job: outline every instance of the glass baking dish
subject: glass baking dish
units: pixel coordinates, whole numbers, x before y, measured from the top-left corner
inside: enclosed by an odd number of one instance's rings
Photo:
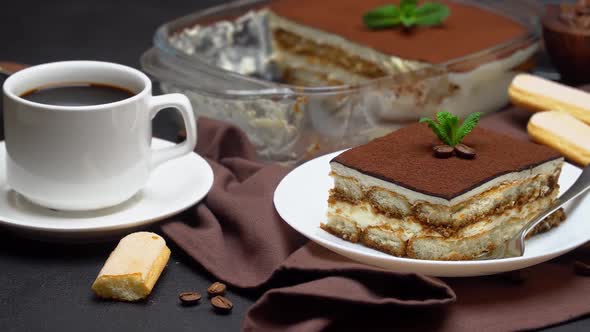
[[[430,65],[404,70],[400,73],[362,83],[346,85],[307,87],[279,83],[271,80],[276,73],[270,61],[272,53],[264,19],[258,12],[269,0],[248,0],[234,2],[197,12],[162,25],[155,34],[153,47],[141,56],[141,67],[158,82],[165,93],[178,92],[186,94],[192,102],[197,116],[205,116],[231,122],[243,129],[255,145],[262,160],[291,164],[296,164],[321,154],[361,144],[442,109],[447,109],[461,116],[477,111],[490,112],[499,109],[508,102],[507,88],[514,75],[521,69],[527,70],[538,48],[539,30],[537,18],[543,9],[536,1],[489,0],[485,1],[456,1],[481,7],[509,17],[521,23],[527,29],[525,34],[507,42],[479,52],[438,65]]]

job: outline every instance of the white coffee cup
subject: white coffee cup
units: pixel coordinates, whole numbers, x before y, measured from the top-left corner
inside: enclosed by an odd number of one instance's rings
[[[151,80],[139,70],[113,63],[92,61],[65,61],[39,65],[22,70],[10,76],[4,83],[4,119],[6,147],[6,176],[8,186],[32,202],[50,208],[64,210],[93,210],[117,205],[133,197],[146,183],[152,170],[164,162],[190,153],[195,148],[197,132],[192,107],[187,97],[181,94],[170,94],[153,97]],[[76,82],[85,82],[115,86],[131,91],[135,95],[120,101],[105,104],[86,106],[61,106],[37,103],[20,97],[24,93],[41,87]],[[152,120],[158,111],[168,107],[176,108],[183,117],[188,138],[183,142],[168,148],[154,150],[150,148],[152,136]]]

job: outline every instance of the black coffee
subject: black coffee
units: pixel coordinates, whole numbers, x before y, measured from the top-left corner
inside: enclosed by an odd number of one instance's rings
[[[52,105],[65,106],[85,106],[105,104],[120,101],[128,98],[134,95],[134,93],[126,89],[120,87],[94,83],[77,83],[70,84],[47,86],[42,87],[26,92],[20,96],[27,100],[39,103]]]

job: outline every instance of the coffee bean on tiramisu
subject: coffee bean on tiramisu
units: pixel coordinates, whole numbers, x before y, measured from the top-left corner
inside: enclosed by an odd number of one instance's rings
[[[442,144],[444,145],[437,145],[433,147],[433,153],[436,158],[440,158],[443,159],[448,158],[452,156],[454,150],[451,146]]]
[[[195,292],[183,292],[179,294],[179,299],[183,305],[193,305],[199,303],[200,300],[202,296],[199,293]]]
[[[590,276],[590,264],[585,263],[581,261],[575,261],[574,264],[574,270],[577,275],[586,276]]]
[[[207,290],[209,296],[213,296],[222,295],[224,294],[226,289],[226,285],[220,282],[215,282],[209,286]]]
[[[225,314],[230,312],[231,311],[233,307],[233,303],[228,299],[222,296],[216,296],[211,299],[211,305],[212,305],[216,312]]]
[[[454,151],[459,158],[466,159],[472,159],[475,157],[476,153],[474,149],[464,144],[458,144],[454,147]]]

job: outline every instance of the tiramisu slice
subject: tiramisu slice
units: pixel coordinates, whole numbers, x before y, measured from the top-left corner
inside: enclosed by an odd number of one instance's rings
[[[518,140],[484,129],[476,128],[463,140],[464,144],[477,152],[473,159],[459,158],[457,148],[454,156],[442,159],[434,156],[432,147],[441,143],[425,124],[416,124],[342,153],[331,161],[331,174],[335,184],[329,195],[329,209],[326,223],[320,226],[325,230],[350,242],[358,242],[396,256],[435,260],[464,260],[475,259],[516,233],[524,223],[546,208],[557,196],[559,190],[558,179],[564,159],[556,152],[546,147],[525,141]],[[559,211],[548,218],[541,228],[548,229],[565,219],[563,212]]]

